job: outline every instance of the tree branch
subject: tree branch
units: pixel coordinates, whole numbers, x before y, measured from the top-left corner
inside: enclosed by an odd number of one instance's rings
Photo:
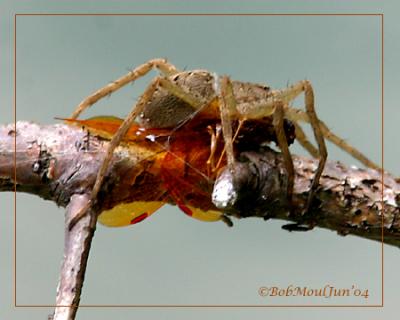
[[[300,224],[299,230],[303,226],[317,226],[335,231],[341,235],[352,234],[368,239],[381,241],[383,235],[384,243],[400,247],[400,216],[399,212],[400,182],[388,174],[383,175],[376,170],[347,167],[338,162],[327,162],[312,208],[308,214],[301,215],[317,164],[317,160],[294,156],[296,176],[293,214],[287,215],[286,184],[286,175],[280,154],[266,148],[257,152],[245,152],[240,155],[233,174],[227,170],[222,173],[215,184],[212,201],[229,214],[239,218],[256,217],[281,219]],[[90,192],[109,142],[93,136],[78,128],[61,124],[43,126],[26,122],[18,122],[15,128],[13,124],[0,127],[0,191],[13,191],[15,182],[17,191],[30,193],[55,202],[60,206],[67,207],[66,220],[64,259],[57,296],[57,306],[54,319],[74,319],[78,305],[88,256],[95,223],[87,216],[70,232],[68,228],[68,222],[90,198]],[[92,209],[96,212],[110,208],[121,202],[150,201],[148,190],[156,189],[161,183],[160,178],[145,170],[151,163],[150,151],[143,147],[132,148],[121,146],[116,149],[103,189],[99,196],[102,202]]]

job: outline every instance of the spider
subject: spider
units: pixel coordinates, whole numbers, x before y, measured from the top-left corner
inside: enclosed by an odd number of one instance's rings
[[[311,204],[327,159],[326,138],[350,154],[369,168],[380,168],[353,147],[330,131],[326,125],[318,118],[315,110],[313,87],[309,81],[303,80],[281,90],[274,90],[266,86],[247,82],[231,81],[228,76],[220,77],[205,70],[181,71],[164,59],[152,59],[136,68],[127,74],[98,90],[81,102],[73,113],[71,119],[77,119],[82,112],[101,99],[111,94],[127,84],[135,81],[156,68],[160,74],[153,79],[111,139],[91,193],[91,200],[70,222],[70,230],[95,201],[103,182],[115,148],[119,145],[136,119],[142,127],[160,129],[169,128],[174,132],[196,118],[206,119],[216,127],[207,126],[211,137],[209,158],[207,164],[212,172],[216,172],[223,157],[226,153],[226,164],[231,171],[235,168],[235,140],[246,123],[263,123],[268,127],[272,124],[276,142],[281,151],[287,175],[287,196],[290,213],[292,209],[292,200],[295,175],[293,163],[288,144],[290,139],[285,128],[285,119],[289,120],[294,126],[297,140],[312,156],[319,159],[318,166],[315,172],[303,213],[307,212]],[[311,143],[298,123],[300,121],[311,124],[317,144],[317,148]],[[224,147],[216,166],[214,157],[221,130]],[[305,111],[290,106],[292,101],[304,93]],[[235,121],[237,124],[234,131],[233,125]]]

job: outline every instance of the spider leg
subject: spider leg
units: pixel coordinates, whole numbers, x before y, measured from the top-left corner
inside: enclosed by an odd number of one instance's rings
[[[377,170],[379,170],[381,167],[369,159],[362,153],[354,147],[349,144],[343,139],[333,133],[323,121],[319,120],[314,124],[318,126],[324,137],[359,161],[367,167]],[[311,84],[307,81],[301,81],[297,83],[286,89],[280,90],[276,90],[273,95],[279,98],[285,102],[283,103],[293,101],[301,92],[306,91],[310,88],[312,92]],[[307,122],[312,125],[312,121],[309,111],[305,112],[299,109],[293,108],[286,108],[286,115],[290,120]],[[301,137],[299,141],[312,155],[311,148],[310,150],[302,144]],[[267,103],[266,108],[270,107]]]
[[[119,144],[124,137],[128,130],[131,126],[137,116],[144,108],[146,104],[152,96],[154,92],[159,84],[159,77],[156,77],[147,88],[139,100],[139,102],[134,106],[129,114],[122,123],[113,137],[110,142],[107,148],[105,157],[97,174],[93,189],[92,189],[90,201],[88,201],[87,205],[80,210],[74,217],[70,222],[69,227],[70,231],[74,226],[86,213],[96,199],[106,175],[106,172],[109,166],[115,149]]]
[[[236,113],[236,101],[233,93],[233,89],[232,84],[230,80],[227,76],[223,76],[220,80],[219,87],[217,82],[216,87],[217,91],[219,94],[220,104],[220,110],[222,130],[223,135],[224,139],[228,167],[233,173],[235,161],[233,148],[232,129],[231,119],[230,115]],[[215,77],[215,81],[218,82],[218,77]],[[218,92],[219,88],[221,92]]]
[[[245,121],[244,119],[240,119],[234,135],[233,136],[232,141],[234,142],[238,135]],[[226,151],[225,147],[224,147],[221,153],[217,162],[217,166],[216,164],[215,169],[216,170],[221,167],[220,166],[221,164]]]
[[[362,153],[354,147],[349,144],[344,140],[333,133],[326,125],[326,124],[321,121],[320,122],[320,127],[325,137],[334,144],[348,153],[367,167],[377,170],[381,170],[381,167],[369,159]]]
[[[318,151],[314,146],[308,139],[305,133],[301,127],[297,122],[292,119],[292,121],[295,127],[296,140],[298,140],[298,141],[303,148],[307,150],[312,157],[317,158],[318,156]]]
[[[155,68],[159,70],[163,75],[167,76],[172,75],[179,71],[173,65],[169,63],[164,59],[153,59],[139,66],[127,74],[98,90],[86,98],[77,106],[75,110],[71,116],[72,119],[76,119],[83,111],[101,99],[120,89],[122,87],[131,82],[132,82],[145,75],[150,71]]]
[[[275,103],[275,110],[273,114],[273,123],[277,139],[278,145],[281,151],[284,160],[284,164],[286,169],[287,175],[287,197],[289,208],[290,213],[292,213],[293,207],[292,203],[293,199],[294,179],[295,175],[293,161],[290,153],[286,136],[284,128],[284,107],[282,101],[278,100]]]
[[[220,125],[216,125],[215,132],[212,126],[208,126],[207,129],[211,137],[210,146],[210,154],[208,159],[207,160],[207,168],[208,176],[210,176],[212,172],[213,173],[214,173],[217,167],[215,164],[215,154],[217,150],[217,145],[220,135],[221,131],[221,127]]]
[[[319,120],[319,125],[322,132],[325,138],[330,141],[338,147],[346,152],[359,161],[365,166],[380,171],[381,167],[366,157],[364,154],[331,131],[328,127],[323,121]],[[290,120],[297,121],[310,122],[308,115],[303,111],[299,109],[295,108],[290,108],[285,111],[287,116]],[[297,136],[297,130],[296,133]]]
[[[318,156],[319,160],[317,169],[314,175],[311,185],[308,197],[303,213],[307,213],[309,211],[325,165],[327,157],[327,151],[325,143],[324,136],[319,120],[315,111],[314,102],[314,96],[313,89],[309,81],[304,80],[296,83],[288,88],[281,90],[275,90],[272,94],[275,99],[281,100],[284,104],[286,106],[298,96],[302,93],[304,93],[305,106],[306,112],[301,111],[302,118],[307,118],[309,123],[311,124],[318,147]],[[317,155],[315,149],[308,140],[304,132],[300,129],[299,131],[300,135],[299,142],[311,153]],[[292,117],[292,112],[293,108],[285,107],[286,116],[291,120],[299,120],[298,117]]]
[[[310,189],[304,213],[307,213],[310,207],[312,202],[319,183],[320,178],[324,169],[327,157],[327,151],[323,134],[320,126],[320,122],[315,111],[314,102],[314,96],[313,89],[309,81],[303,81],[304,87],[305,105],[306,111],[310,120],[310,123],[313,129],[314,135],[317,142],[319,154],[319,159],[318,166],[313,179]]]

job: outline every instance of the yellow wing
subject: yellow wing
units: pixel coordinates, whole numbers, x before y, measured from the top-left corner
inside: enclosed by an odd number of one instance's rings
[[[138,201],[130,203],[123,203],[116,206],[109,210],[103,211],[99,216],[98,221],[104,225],[111,227],[119,227],[131,225],[141,222],[152,214],[165,204],[165,202],[157,201],[146,202],[142,201]]]

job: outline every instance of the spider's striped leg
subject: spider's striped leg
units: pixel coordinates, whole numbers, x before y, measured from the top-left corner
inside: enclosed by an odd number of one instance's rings
[[[75,110],[71,116],[72,119],[76,119],[83,111],[101,99],[105,97],[118,90],[127,84],[133,82],[139,78],[142,77],[155,68],[159,70],[161,74],[166,76],[173,75],[179,71],[173,65],[169,63],[164,59],[153,59],[139,66],[127,74],[98,90],[86,98],[77,106]]]
[[[279,148],[280,148],[287,174],[287,187],[286,185],[287,193],[287,197],[289,209],[290,214],[292,214],[293,208],[293,197],[294,181],[295,175],[293,161],[290,153],[286,136],[284,128],[284,107],[282,101],[278,100],[275,103],[275,110],[273,114],[273,123],[276,135]]]

